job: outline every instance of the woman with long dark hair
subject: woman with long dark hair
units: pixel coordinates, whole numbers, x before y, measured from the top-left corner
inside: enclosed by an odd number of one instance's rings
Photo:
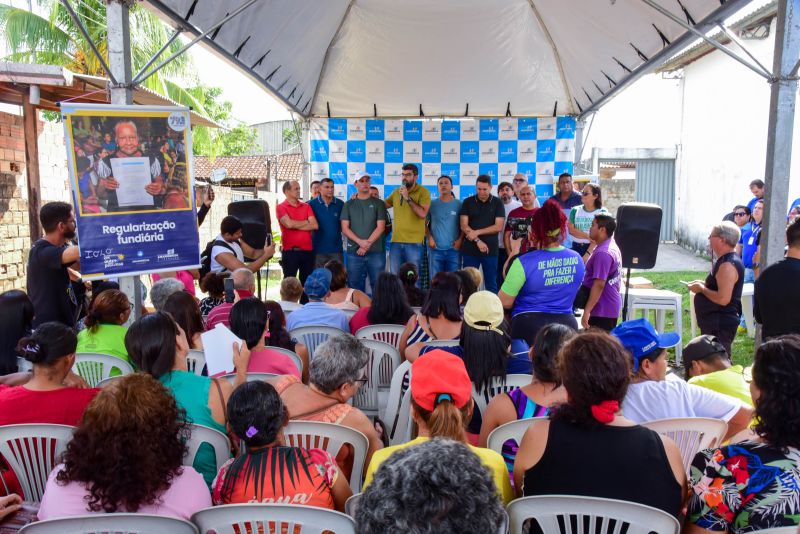
[[[578,325],[573,313],[572,306],[584,276],[585,266],[579,254],[561,245],[566,232],[566,218],[556,201],[550,198],[532,217],[529,240],[538,248],[519,256],[511,262],[506,278],[498,295],[506,309],[512,308],[512,338],[525,340],[531,346],[539,330],[544,326],[551,323],[563,324],[577,331]]]
[[[212,490],[214,505],[240,503],[282,503],[299,504],[343,511],[345,502],[352,494],[348,481],[337,465],[336,460],[328,453],[317,448],[308,449],[286,446],[282,430],[289,422],[289,413],[274,387],[269,383],[257,381],[244,384],[234,391],[228,403],[227,412],[229,424],[244,446],[246,451],[221,467]]]
[[[371,301],[370,297],[360,290],[348,287],[348,274],[343,264],[337,260],[330,260],[323,266],[331,272],[332,276],[330,286],[330,294],[323,300],[328,304],[344,311],[355,312],[370,305]]]
[[[184,332],[191,349],[199,350],[203,350],[201,334],[205,331],[204,323],[199,306],[195,297],[184,291],[180,291],[169,295],[161,311],[168,312]]]
[[[373,292],[373,299],[371,305],[360,310],[349,321],[351,333],[355,335],[358,330],[365,326],[376,324],[388,324],[405,325],[414,313],[409,304],[400,278],[395,274],[387,272],[381,272]]]
[[[16,350],[19,340],[31,332],[32,323],[34,312],[33,305],[25,292],[18,290],[10,290],[0,294],[0,375],[15,373],[18,367],[17,360],[18,355]]]
[[[398,275],[400,279],[410,307],[420,307],[424,304],[425,294],[417,285],[419,277],[417,264],[407,262],[400,265],[399,271]]]
[[[419,315],[413,314],[407,323],[405,330],[401,336],[399,348],[402,355],[409,361],[414,361],[418,356],[425,343],[430,340],[451,340],[459,338],[462,324],[460,305],[460,282],[458,277],[452,273],[440,272],[435,275],[421,311]]]
[[[626,419],[618,410],[630,383],[630,358],[620,343],[605,332],[589,331],[578,335],[567,343],[560,352],[558,371],[567,395],[566,402],[558,406],[548,419],[533,422],[525,433],[519,448],[514,466],[514,477],[517,494],[526,496],[559,494],[587,496],[621,500],[652,506],[676,517],[680,514],[684,500],[686,476],[679,449],[670,439]]]
[[[201,475],[191,467],[182,466],[189,432],[184,414],[166,388],[151,376],[140,372],[120,378],[110,387],[102,390],[88,406],[63,456],[62,464],[56,466],[49,476],[38,514],[39,519],[43,520],[97,513],[128,512],[169,516],[189,520],[194,513],[211,505],[210,495]]]
[[[286,315],[280,304],[275,301],[269,300],[264,302],[270,317],[268,328],[269,328],[269,335],[267,339],[267,346],[279,347],[291,350],[300,357],[304,364],[303,382],[307,383],[308,374],[305,370],[309,369],[309,360],[307,347],[302,343],[291,337],[286,327]]]
[[[752,370],[751,394],[755,405],[754,430],[758,439],[700,451],[693,460],[690,483],[690,496],[684,533],[695,534],[724,531],[737,534],[781,527],[797,526],[800,522],[800,504],[797,497],[800,484],[800,398],[797,394],[797,385],[800,381],[800,336],[793,334],[771,339],[757,349]]]

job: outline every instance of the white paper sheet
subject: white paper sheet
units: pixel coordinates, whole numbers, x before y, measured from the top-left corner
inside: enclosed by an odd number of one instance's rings
[[[151,183],[150,161],[149,157],[132,157],[128,158],[111,158],[112,175],[119,185],[116,191],[117,202],[120,207],[129,206],[149,206],[154,205],[153,196],[146,192],[145,187]]]
[[[217,324],[214,329],[201,334],[208,373],[211,376],[221,373],[229,373],[234,371],[233,354],[233,342],[244,343],[226,327],[222,324]]]

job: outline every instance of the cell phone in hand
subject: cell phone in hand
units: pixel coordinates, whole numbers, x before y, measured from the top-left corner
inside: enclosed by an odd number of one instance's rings
[[[229,277],[224,280],[224,285],[225,303],[233,303],[235,299],[234,288],[234,282],[232,278]]]

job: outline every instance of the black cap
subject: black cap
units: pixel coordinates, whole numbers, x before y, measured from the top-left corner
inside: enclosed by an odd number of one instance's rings
[[[683,350],[683,364],[688,369],[693,361],[702,360],[711,355],[720,353],[727,358],[729,357],[725,348],[718,340],[716,336],[710,335],[701,335],[691,340]]]

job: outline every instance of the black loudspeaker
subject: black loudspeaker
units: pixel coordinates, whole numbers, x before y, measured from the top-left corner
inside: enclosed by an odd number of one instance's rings
[[[243,224],[243,240],[254,249],[260,249],[265,246],[267,236],[271,234],[271,219],[268,205],[266,201],[261,199],[254,199],[252,200],[244,200],[233,202],[228,205],[228,215],[236,216]]]
[[[621,252],[623,268],[652,269],[655,265],[657,256],[662,218],[662,209],[658,205],[642,203],[627,203],[620,206],[617,211],[617,227],[614,238]]]

